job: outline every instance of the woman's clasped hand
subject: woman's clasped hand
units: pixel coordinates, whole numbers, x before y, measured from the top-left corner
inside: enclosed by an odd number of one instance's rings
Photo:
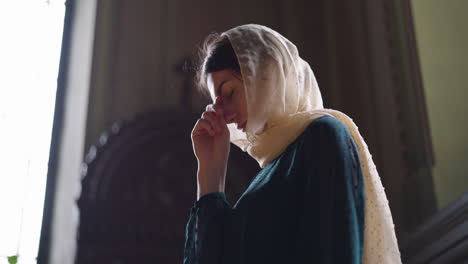
[[[219,95],[215,100],[214,104],[207,105],[206,109],[203,113],[200,119],[198,119],[193,129],[191,134],[193,149],[198,162],[198,198],[210,192],[224,191],[224,184],[226,171],[230,148],[230,136],[226,121],[224,116],[224,112],[222,99]]]

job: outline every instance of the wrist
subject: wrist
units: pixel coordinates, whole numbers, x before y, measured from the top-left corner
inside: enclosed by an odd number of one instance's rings
[[[224,167],[211,168],[203,167],[199,166],[197,174],[198,181],[197,196],[197,200],[201,198],[204,195],[213,192],[224,192],[225,188],[225,182],[226,168]]]
[[[211,193],[220,192],[224,193],[224,188],[211,188],[213,189],[207,188],[200,188],[200,185],[197,192],[197,201],[201,199],[200,198],[206,195]]]

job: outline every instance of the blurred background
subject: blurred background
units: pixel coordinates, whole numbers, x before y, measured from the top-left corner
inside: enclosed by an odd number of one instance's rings
[[[468,131],[467,83],[468,79],[468,29],[465,16],[468,2],[463,0],[361,0],[357,1],[321,0],[251,0],[247,1],[119,0],[18,1],[21,5],[12,7],[11,1],[1,0],[1,13],[10,14],[10,20],[2,21],[2,57],[18,62],[19,55],[26,53],[18,67],[11,67],[11,62],[1,63],[0,93],[1,163],[0,188],[11,191],[1,197],[2,216],[0,233],[0,258],[7,264],[6,256],[19,255],[19,263],[37,263],[182,263],[185,226],[196,195],[196,160],[192,153],[190,133],[195,121],[211,101],[198,93],[192,82],[197,51],[204,38],[213,31],[222,32],[238,25],[249,23],[263,24],[281,33],[296,45],[302,58],[309,62],[320,87],[326,107],[341,110],[353,118],[369,146],[389,199],[404,263],[461,263],[468,258],[468,142],[465,137]],[[255,161],[233,145],[227,179],[227,197],[233,206],[260,168]],[[35,77],[47,62],[49,81],[38,87]],[[32,174],[28,169],[31,160],[43,167]],[[28,154],[36,142],[41,142],[37,157]],[[31,36],[35,33],[34,38],[24,40],[11,37],[20,34]],[[23,66],[35,63],[29,76]],[[30,83],[19,83],[15,80],[32,78]],[[43,26],[46,17],[52,22]],[[32,19],[32,14],[44,14]],[[54,42],[42,44],[46,39]]]

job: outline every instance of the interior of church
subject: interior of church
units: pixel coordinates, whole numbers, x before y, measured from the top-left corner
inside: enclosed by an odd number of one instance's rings
[[[403,263],[461,263],[468,260],[468,161],[468,142],[465,138],[468,130],[467,88],[468,34],[464,12],[468,7],[468,2],[461,0],[440,1],[432,0],[377,0],[349,1],[327,0],[241,0],[237,1],[127,0],[67,1],[54,126],[38,263],[182,263],[186,223],[196,196],[196,177],[197,163],[192,150],[189,131],[211,100],[195,88],[193,66],[197,61],[197,53],[205,37],[212,32],[222,32],[238,25],[252,23],[265,25],[274,29],[296,44],[302,58],[310,64],[321,91],[325,107],[343,111],[354,120],[368,145],[388,197]],[[226,197],[234,205],[260,169],[256,162],[238,148],[232,147],[227,171]]]

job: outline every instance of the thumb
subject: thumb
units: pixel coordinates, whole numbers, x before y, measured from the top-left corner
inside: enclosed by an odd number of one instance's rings
[[[214,110],[217,115],[222,119],[224,123],[226,123],[224,109],[224,104],[222,98],[219,96],[217,96],[214,102],[213,107]]]

